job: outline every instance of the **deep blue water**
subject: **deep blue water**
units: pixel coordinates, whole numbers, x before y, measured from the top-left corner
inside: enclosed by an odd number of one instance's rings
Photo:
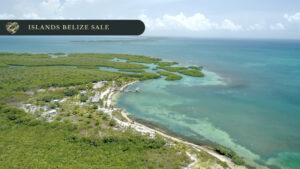
[[[162,58],[166,60],[179,62],[184,65],[204,65],[206,78],[184,77],[181,81],[173,82],[168,82],[162,79],[146,81],[136,84],[132,87],[140,86],[141,94],[131,93],[122,94],[117,103],[135,117],[157,123],[174,132],[203,141],[209,141],[229,147],[248,159],[264,162],[264,164],[275,165],[282,168],[300,168],[300,45],[300,41],[292,40],[261,40],[229,39],[208,39],[168,38],[145,42],[71,42],[71,40],[95,40],[112,38],[90,37],[0,37],[0,52],[83,52],[139,54]],[[116,37],[112,39],[120,39]]]

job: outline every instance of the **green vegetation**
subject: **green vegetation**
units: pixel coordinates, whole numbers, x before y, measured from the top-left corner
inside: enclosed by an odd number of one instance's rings
[[[7,64],[0,62],[0,67],[2,67],[9,66]]]
[[[122,121],[127,121],[127,119],[122,115],[120,111],[116,111],[116,110],[112,112],[112,115],[118,119]]]
[[[140,73],[142,74],[129,74],[128,77],[137,78],[142,81],[144,80],[155,79],[160,78],[160,76],[154,73],[144,72]]]
[[[217,146],[216,149],[217,152],[228,157],[232,159],[232,163],[233,162],[238,165],[245,165],[245,161],[234,152],[233,151],[228,149],[221,146]]]
[[[78,53],[74,54],[70,54],[69,57],[80,57],[84,55],[84,57],[93,58],[93,57],[105,59],[114,59],[114,58],[126,60],[129,62],[144,63],[155,63],[160,61],[162,60],[158,58],[154,58],[140,55],[135,55],[117,54],[105,54],[89,53],[79,54],[81,53]],[[117,62],[120,63],[122,62]]]
[[[26,99],[26,95],[25,91],[38,89],[38,88],[61,87],[65,87],[77,85],[81,86],[80,88],[85,88],[87,87],[82,87],[84,83],[85,84],[92,82],[107,80],[109,81],[115,79],[121,78],[126,80],[133,79],[145,80],[159,78],[160,76],[156,74],[152,73],[143,72],[140,74],[124,74],[112,72],[101,71],[97,69],[84,69],[80,68],[76,69],[64,67],[23,67],[21,68],[0,68],[0,99],[6,97],[6,100],[18,101],[22,98]],[[72,96],[78,94],[78,89],[73,88],[67,89],[63,92],[46,94],[39,99],[41,100],[49,102],[54,99],[61,99],[64,95],[68,96]],[[18,98],[13,96],[18,94]],[[87,86],[89,89],[89,85]]]
[[[81,85],[76,88],[79,90],[86,90],[87,89],[87,85],[83,84],[85,85]]]
[[[98,107],[97,105],[93,105],[92,107],[95,111],[96,109],[97,111]]]
[[[89,97],[96,94],[92,88],[94,82],[103,81],[108,81],[104,89],[114,81],[116,86],[135,80],[160,79],[160,75],[167,76],[166,80],[179,80],[183,77],[171,72],[176,72],[191,76],[201,77],[200,69],[192,67],[172,67],[177,62],[163,62],[159,59],[143,56],[115,54],[71,54],[67,57],[52,58],[47,54],[13,53],[0,53],[0,166],[4,168],[182,168],[191,162],[189,157],[184,153],[187,149],[177,144],[168,147],[165,139],[158,136],[152,138],[142,135],[131,129],[124,129],[118,130],[117,122],[108,114],[98,110],[98,105],[89,103],[76,105],[79,101],[87,102]],[[21,106],[14,103],[25,104],[29,103],[37,107],[31,113],[27,113],[15,107]],[[167,70],[154,73],[146,72],[147,65],[136,63],[150,63],[158,65],[157,69]],[[110,67],[133,73],[122,73],[98,70],[98,66]],[[44,114],[50,109],[56,109],[56,114],[51,116],[52,122],[45,122],[46,118]],[[113,117],[123,121],[128,120],[118,111],[112,112]],[[244,163],[237,155],[232,155],[232,160],[238,164]],[[114,58],[126,60],[128,62],[113,62]],[[9,65],[26,66],[10,68]],[[83,89],[87,94],[78,95]],[[64,102],[53,101],[57,99],[64,99]],[[51,53],[55,55],[63,55],[63,53]],[[67,66],[77,66],[77,68],[65,67]],[[218,162],[222,167],[227,165]],[[98,104],[103,106],[103,100]],[[207,156],[208,161],[213,161]]]
[[[139,79],[143,80],[154,79],[160,78],[160,76],[154,73],[144,72],[141,73],[142,77]]]
[[[110,126],[116,126],[117,122],[116,124],[116,120],[112,119],[111,119],[109,123]]]
[[[62,120],[62,118],[63,117],[59,116],[55,119],[58,121]]]
[[[225,162],[223,162],[211,155],[206,152],[202,151],[198,152],[197,151],[197,156],[200,160],[200,166],[204,168],[214,168],[211,166],[213,166],[215,162],[224,168],[228,168],[228,164]]]
[[[197,70],[201,71],[203,68],[202,66],[190,66],[187,68]]]
[[[143,73],[148,66],[141,64],[134,64],[137,63],[156,64],[159,66],[154,70],[159,69],[163,69],[168,71],[181,73],[185,75],[199,77],[205,76],[201,73],[202,67],[193,66],[185,67],[178,67],[172,66],[178,64],[177,62],[161,62],[161,59],[149,57],[138,55],[114,54],[108,54],[86,53],[77,53],[69,54],[68,57],[58,57],[54,59],[47,54],[41,54],[19,53],[0,53],[0,67],[4,67],[9,65],[18,66],[26,66],[30,67],[41,66],[75,66],[79,68],[86,69],[98,69],[98,67],[108,67],[118,69],[121,71],[130,72]],[[116,62],[111,59],[120,59],[128,61],[126,62]],[[144,80],[149,78],[143,77]],[[60,55],[64,53],[56,53]]]
[[[6,96],[11,96],[11,92],[22,92],[27,91],[33,89],[41,88],[58,87],[66,87],[68,86],[85,84],[89,82],[94,82],[102,80],[111,80],[119,77],[120,75],[119,73],[107,72],[91,69],[76,69],[61,67],[24,67],[20,68],[0,68],[0,83],[2,87],[0,90],[0,99]]]
[[[189,69],[185,67],[172,67],[164,66],[160,66],[157,68],[162,69],[173,72],[179,72],[180,74],[180,71],[187,70]]]
[[[60,57],[53,59],[47,54],[26,54],[4,53],[0,53],[0,63],[3,63],[5,65],[39,66],[77,66],[86,68],[87,67],[97,67],[101,66],[106,67],[110,67],[120,69],[140,69],[147,68],[147,66],[143,65],[136,64],[130,63],[116,62],[109,60],[114,58],[125,59],[131,62],[151,63],[160,60],[158,59],[143,56],[129,55],[107,54],[69,54],[68,57]]]
[[[56,56],[64,55],[66,54],[61,52],[58,52],[54,53],[48,53]]]
[[[90,133],[98,133],[98,128],[87,128],[82,125],[73,125],[68,119],[63,122],[55,122],[49,123],[37,120],[31,115],[17,109],[8,107],[4,104],[0,104],[0,166],[3,168],[91,168],[168,168],[179,168],[187,165],[190,161],[186,155],[175,155],[179,150],[175,148],[169,148],[165,147],[165,141],[158,137],[155,139],[148,138],[129,130],[122,132],[108,129],[102,133],[108,133],[100,136],[96,134],[82,135],[83,131]],[[61,120],[59,117],[57,120]]]
[[[191,70],[186,67],[174,67],[162,66],[157,67],[160,69],[168,70],[166,71],[176,72],[186,75],[196,77],[202,77],[205,75],[201,72],[199,71],[201,70],[195,70],[193,69]]]
[[[79,93],[78,90],[71,88],[72,89],[68,89],[64,90],[65,97],[66,96],[73,96],[78,94]]]
[[[167,76],[167,78],[165,80],[171,81],[178,80],[182,79],[182,77],[173,73],[162,71],[157,71],[160,75]]]
[[[45,92],[35,92],[33,95],[33,96],[35,99],[36,100],[31,100],[27,102],[33,104],[38,105],[45,105],[45,103],[49,103],[55,100],[59,100],[61,99],[65,96],[64,91],[63,89],[50,90],[50,89],[48,90],[43,91]],[[59,106],[59,104],[58,103],[54,103],[57,104],[54,106]]]
[[[202,77],[205,75],[203,73],[197,70],[183,70],[181,71],[180,72],[180,73],[186,75],[196,77]]]
[[[178,64],[177,62],[160,62],[156,65],[161,66],[163,67],[164,66],[170,66]]]
[[[45,96],[40,100],[46,102],[51,102],[49,101],[53,100],[54,97],[50,95],[47,95]]]
[[[84,95],[81,95],[80,98],[81,103],[82,102],[86,102],[88,99],[88,97]]]

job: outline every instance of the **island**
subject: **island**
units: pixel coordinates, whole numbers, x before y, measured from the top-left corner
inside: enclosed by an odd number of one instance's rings
[[[128,86],[139,81],[162,78],[169,81],[180,80],[184,76],[192,76],[198,78],[205,76],[202,72],[202,66],[194,65],[185,67],[179,66],[177,62],[169,62],[156,58],[138,55],[86,53],[73,53],[67,54],[58,52],[56,53],[0,53],[0,165],[4,168],[188,168],[245,168],[245,161],[231,150],[220,146],[213,147],[204,145],[197,145],[169,135],[165,132],[148,127],[129,118],[126,111],[114,105],[112,101],[114,96],[122,92],[140,92],[139,88],[132,90],[127,90]],[[155,65],[154,69],[149,65]]]

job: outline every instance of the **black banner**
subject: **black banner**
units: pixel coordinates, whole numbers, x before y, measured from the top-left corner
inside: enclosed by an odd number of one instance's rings
[[[140,35],[144,32],[145,26],[143,22],[139,20],[0,20],[0,35]]]

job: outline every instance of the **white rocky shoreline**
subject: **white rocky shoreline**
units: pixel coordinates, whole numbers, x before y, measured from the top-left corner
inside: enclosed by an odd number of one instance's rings
[[[130,127],[135,130],[143,134],[146,134],[153,138],[156,134],[158,134],[164,137],[173,141],[179,142],[191,147],[198,151],[204,151],[220,160],[220,161],[225,162],[227,163],[230,168],[235,169],[244,169],[247,167],[237,165],[232,162],[231,159],[225,156],[220,154],[215,151],[208,148],[208,147],[197,145],[193,143],[171,136],[158,130],[154,129],[142,124],[137,122],[133,122],[127,115],[127,112],[126,112],[122,110],[121,112],[122,116],[126,118],[129,122],[124,122],[116,118],[115,119],[120,126],[126,127]],[[197,158],[193,155],[188,152],[187,151],[187,155],[191,158],[192,163],[187,167],[186,168],[188,169],[193,168],[197,168],[196,163],[197,165]],[[113,98],[116,94],[121,93],[118,91],[114,91],[110,93],[108,99],[107,97],[107,101],[111,106]],[[126,84],[121,87],[121,91],[128,87],[129,86],[139,81],[135,81]]]
[[[132,81],[124,84],[120,87],[107,86],[107,87],[104,91],[98,92],[97,89],[101,88],[105,85],[99,85],[104,82],[98,82],[94,84],[93,88],[95,95],[89,100],[97,99],[98,101],[102,99],[104,106],[98,106],[98,110],[102,111],[116,121],[118,127],[123,129],[130,128],[144,135],[154,138],[157,134],[163,137],[170,142],[179,142],[189,147],[197,152],[203,151],[211,155],[221,161],[226,163],[229,168],[236,169],[244,169],[247,167],[237,165],[232,162],[231,159],[225,156],[218,153],[214,150],[206,146],[201,146],[169,135],[163,132],[149,127],[145,125],[132,120],[126,115],[128,114],[124,109],[118,108],[113,105],[113,101],[117,96],[119,94],[131,85],[139,81]],[[48,122],[52,122],[56,114],[53,110],[49,110],[45,107],[28,104],[23,104],[22,107],[26,112],[32,113],[41,108],[47,110],[40,115],[45,116]],[[199,159],[198,159],[196,154],[187,151],[186,154],[191,159],[191,163],[184,169],[203,168],[198,164]],[[114,116],[113,117],[113,112],[116,111],[117,109],[126,120],[121,120]],[[57,102],[62,103],[66,102],[69,98],[64,98],[60,100],[54,100]],[[75,102],[74,104],[79,105],[83,105],[87,103]],[[44,91],[37,91],[42,93]],[[55,90],[54,88],[49,90]]]

